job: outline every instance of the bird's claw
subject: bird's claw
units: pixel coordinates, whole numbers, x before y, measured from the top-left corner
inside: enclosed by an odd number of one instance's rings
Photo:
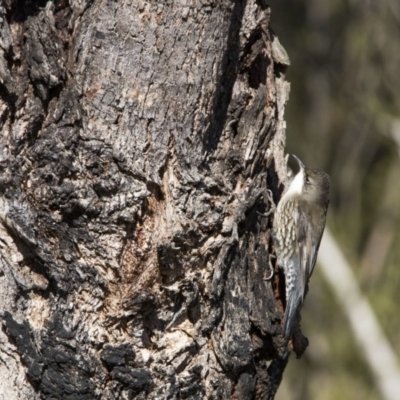
[[[269,281],[274,275],[274,271],[272,268],[271,271],[270,276],[266,277],[263,278],[264,281]]]
[[[273,200],[273,195],[271,190],[269,189],[267,189],[267,197],[268,201],[271,205],[269,211],[266,213],[261,213],[257,211],[258,214],[264,217],[268,217],[270,215],[275,212],[276,208],[275,204]]]
[[[270,259],[268,261],[270,272],[271,270],[270,275],[271,276],[265,277],[262,279],[266,281],[271,280],[274,275],[274,268],[271,262],[271,257],[274,258],[275,258],[275,256],[270,254],[268,258]]]

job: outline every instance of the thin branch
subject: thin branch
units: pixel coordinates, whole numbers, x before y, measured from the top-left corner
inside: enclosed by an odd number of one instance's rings
[[[339,247],[329,230],[326,229],[321,245],[319,256],[319,262],[324,275],[340,301],[347,316],[356,339],[360,346],[375,378],[379,389],[382,395],[385,400],[398,400],[400,391],[400,369],[399,362],[393,349],[385,335],[372,309],[367,300],[362,294],[360,290],[355,276]]]

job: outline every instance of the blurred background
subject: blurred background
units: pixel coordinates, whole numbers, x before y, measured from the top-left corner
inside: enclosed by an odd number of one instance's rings
[[[286,110],[287,132],[287,151],[300,157],[306,165],[322,168],[330,174],[332,179],[332,196],[327,224],[355,274],[359,288],[368,301],[397,358],[400,358],[400,85],[400,0],[297,0],[289,3],[281,0],[271,0],[272,27],[289,55],[291,62],[286,78],[291,84],[291,94]],[[385,399],[367,362],[362,348],[354,335],[341,304],[317,264],[302,314],[303,331],[311,343],[302,359],[297,360],[292,356],[277,396],[277,400],[348,400],[357,399],[380,400]]]

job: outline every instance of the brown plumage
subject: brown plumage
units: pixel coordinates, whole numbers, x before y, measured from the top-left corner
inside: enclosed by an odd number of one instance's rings
[[[303,301],[307,284],[314,268],[320,243],[325,225],[327,209],[329,204],[330,178],[326,173],[320,170],[305,167],[298,158],[294,155],[301,169],[294,178],[283,195],[277,207],[274,223],[273,234],[279,268],[283,269],[285,275],[286,305],[284,320],[284,335],[288,339],[292,334],[297,312]]]

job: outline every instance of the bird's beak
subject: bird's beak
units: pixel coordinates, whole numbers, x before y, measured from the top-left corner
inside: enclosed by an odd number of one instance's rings
[[[301,170],[304,170],[305,168],[304,164],[302,162],[296,155],[292,154],[292,155],[296,160]]]

